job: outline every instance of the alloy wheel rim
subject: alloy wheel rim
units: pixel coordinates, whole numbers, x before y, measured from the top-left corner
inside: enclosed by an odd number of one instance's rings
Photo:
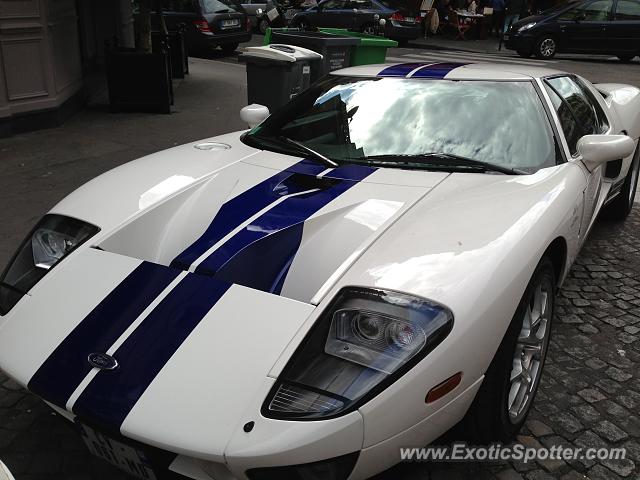
[[[507,404],[507,410],[510,421],[514,424],[520,422],[527,412],[533,399],[536,388],[540,378],[546,352],[550,330],[550,316],[552,312],[552,295],[550,282],[543,279],[533,291],[524,313],[521,330],[518,337],[512,362],[512,366]]]
[[[548,38],[544,40],[543,41],[540,46],[540,51],[543,57],[548,57],[552,55],[555,51],[555,42],[552,38]]]
[[[375,33],[373,26],[369,26],[371,25],[364,27],[363,33],[371,35]]]

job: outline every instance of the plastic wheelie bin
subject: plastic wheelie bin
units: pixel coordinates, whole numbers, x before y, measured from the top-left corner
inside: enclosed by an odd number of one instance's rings
[[[266,46],[245,48],[244,53],[239,57],[240,61],[245,62],[247,67],[248,104],[254,103],[266,106],[272,111],[285,104],[292,98],[309,87],[311,80],[311,72],[313,67],[322,61],[322,55],[311,50],[295,46],[276,44]]]
[[[352,49],[361,43],[359,39],[347,36],[341,36],[322,32],[276,29],[272,29],[270,42],[281,44],[294,45],[320,53],[323,57],[323,61],[319,65],[320,69],[312,69],[311,76],[311,82],[315,81],[322,76],[327,74],[332,71],[351,66],[351,59]]]
[[[365,65],[372,64],[384,63],[386,59],[387,48],[393,48],[398,46],[398,42],[383,37],[350,31],[345,29],[329,28],[319,28],[320,32],[341,36],[347,36],[359,39],[360,43],[355,48],[351,56],[351,66]]]

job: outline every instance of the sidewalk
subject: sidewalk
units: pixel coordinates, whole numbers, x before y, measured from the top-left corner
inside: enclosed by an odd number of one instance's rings
[[[419,48],[433,50],[442,50],[449,51],[454,50],[475,53],[498,53],[499,39],[492,37],[480,40],[479,39],[457,40],[450,38],[445,35],[429,35],[427,38],[421,37],[410,42],[409,48]],[[507,50],[503,46],[501,51],[513,53]]]
[[[3,195],[0,215],[0,270],[6,264],[24,236],[40,217],[71,191],[103,172],[141,156],[187,142],[245,128],[239,117],[239,110],[246,105],[246,77],[244,65],[189,58],[190,73],[185,80],[177,84],[175,103],[172,114],[108,113],[106,90],[93,96],[89,106],[59,127],[22,134],[0,140],[0,191]]]

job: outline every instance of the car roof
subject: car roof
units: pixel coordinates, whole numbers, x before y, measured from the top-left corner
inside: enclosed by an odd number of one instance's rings
[[[526,65],[491,63],[467,63],[447,62],[439,63],[417,62],[409,62],[407,63],[389,63],[351,67],[331,72],[333,75],[346,76],[376,77],[415,78],[431,79],[476,80],[520,81],[562,74],[566,72],[547,68]]]

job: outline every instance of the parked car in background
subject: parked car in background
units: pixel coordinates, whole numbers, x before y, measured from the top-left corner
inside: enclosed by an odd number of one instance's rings
[[[162,12],[167,26],[169,30],[175,29],[181,23],[186,25],[186,40],[189,51],[194,52],[208,50],[220,46],[224,52],[233,52],[240,43],[249,41],[251,37],[251,25],[247,14],[238,0],[162,0]],[[158,21],[156,16],[154,23]]]
[[[421,19],[420,14],[407,8],[404,2],[397,0],[327,0],[320,2],[317,6],[308,9],[295,15],[290,23],[292,27],[327,27],[344,28],[371,34],[376,33],[377,22],[374,15],[386,20],[384,31],[385,36],[403,43],[419,38],[421,34]]]
[[[248,16],[252,29],[256,29],[262,33],[266,32],[267,21],[264,15],[266,12],[267,2],[263,0],[243,0],[242,6]]]
[[[516,50],[521,57],[528,57],[535,54],[539,58],[550,59],[557,53],[581,53],[615,55],[623,61],[629,61],[640,54],[640,0],[589,0],[570,3],[521,20],[510,27],[504,38],[506,48]]]

